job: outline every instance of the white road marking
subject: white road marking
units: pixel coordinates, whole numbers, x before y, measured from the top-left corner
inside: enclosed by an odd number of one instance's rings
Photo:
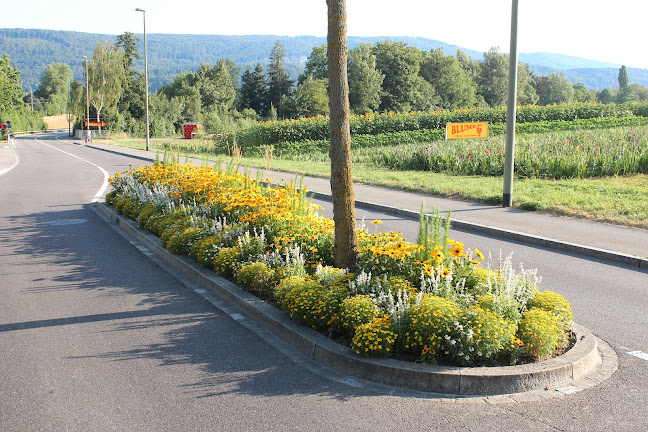
[[[92,202],[97,202],[102,201],[103,195],[109,184],[108,180],[110,176],[106,170],[100,166],[90,161],[68,152],[53,146],[35,138],[36,141],[51,148],[73,157],[94,166],[100,170],[101,170],[104,176],[104,180],[102,185],[98,192],[95,195]]]
[[[648,361],[648,353],[643,352],[641,351],[630,351],[632,352],[627,352],[627,354],[637,357],[644,360]]]

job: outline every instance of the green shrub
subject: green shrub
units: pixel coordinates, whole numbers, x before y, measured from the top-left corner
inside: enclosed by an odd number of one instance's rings
[[[532,308],[541,309],[551,313],[560,321],[565,331],[568,331],[573,321],[573,316],[570,304],[563,296],[557,293],[549,291],[545,291],[537,294],[534,298],[530,300],[527,306],[530,310]]]
[[[453,324],[461,314],[461,309],[455,303],[440,297],[428,294],[421,299],[418,306],[412,307],[409,311],[408,316],[410,323],[410,328],[405,334],[405,348],[414,352],[421,352],[425,345],[435,353],[440,353],[444,343],[446,336],[450,336],[450,331],[454,326]]]
[[[140,211],[136,221],[139,226],[145,228],[148,224],[150,220],[154,215],[159,216],[163,215],[163,211],[153,204],[148,204],[143,207]]]
[[[161,238],[163,232],[173,225],[177,223],[178,221],[186,218],[186,214],[182,211],[175,211],[170,213],[165,213],[163,217],[157,218],[150,218],[150,228],[146,227],[152,231],[156,235]]]
[[[166,226],[160,234],[160,242],[162,246],[166,248],[169,241],[172,237],[180,235],[185,229],[191,227],[191,217],[185,215],[184,217],[176,219],[170,224]],[[184,248],[178,247],[179,250]]]
[[[221,249],[217,252],[213,260],[213,270],[218,274],[224,277],[232,277],[240,259],[240,252],[238,247],[229,247]]]
[[[126,196],[122,196],[120,197],[115,199],[114,203],[114,207],[116,212],[121,215],[125,214],[125,208],[131,204],[132,203],[132,199]]]
[[[516,331],[515,324],[492,312],[477,306],[462,310],[460,317],[454,321],[448,336],[444,336],[444,353],[450,357],[455,364],[467,366],[493,359],[504,350],[510,348]]]
[[[257,262],[248,264],[240,268],[237,273],[236,279],[239,286],[244,289],[266,298],[271,296],[273,292],[273,288],[276,283],[275,274],[274,270],[268,267],[265,263]]]
[[[203,238],[206,234],[205,229],[196,228],[191,226],[181,230],[176,231],[169,239],[166,244],[166,248],[171,252],[175,254],[183,254],[188,255],[194,243]]]
[[[220,235],[211,235],[194,242],[190,250],[189,255],[202,265],[211,268],[213,265],[214,259],[217,253],[222,247],[222,240]]]
[[[493,295],[489,294],[478,298],[478,302],[480,307],[503,317],[510,322],[517,323],[521,316],[521,311],[519,310],[519,306],[512,298],[504,297],[497,304]]]
[[[118,193],[116,190],[112,190],[106,194],[105,200],[108,205],[114,206],[114,202],[118,195]]]
[[[128,204],[123,207],[124,215],[135,221],[138,219],[140,212],[143,207],[137,200],[134,199]]]
[[[525,352],[532,357],[541,360],[551,357],[554,351],[562,344],[566,342],[566,335],[561,321],[557,319],[553,313],[540,309],[535,308],[529,310],[524,313],[519,323],[517,333],[517,337],[522,341]]]
[[[374,318],[378,317],[379,312],[371,299],[368,295],[357,295],[355,296],[346,298],[341,302],[340,307],[339,317],[342,327],[344,327],[349,334],[353,335],[356,328],[363,324],[373,322]]]
[[[339,314],[339,304],[341,300],[341,291],[329,290],[312,278],[296,277],[285,278],[279,285],[275,292],[275,296],[281,303],[284,311],[294,319],[320,331],[327,331],[333,323],[335,315]]]
[[[393,352],[397,336],[391,329],[391,325],[389,317],[375,318],[372,322],[363,324],[356,328],[355,334],[352,340],[351,348],[359,354],[368,357],[389,357]]]

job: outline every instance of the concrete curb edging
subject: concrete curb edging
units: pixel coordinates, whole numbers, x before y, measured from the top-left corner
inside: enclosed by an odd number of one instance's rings
[[[575,381],[585,378],[596,370],[602,362],[596,339],[587,329],[579,325],[572,326],[577,340],[573,348],[559,357],[539,363],[518,366],[469,368],[425,365],[389,359],[372,359],[359,357],[350,348],[340,345],[314,330],[294,321],[283,312],[268,304],[185,256],[172,254],[160,245],[158,237],[139,228],[134,221],[118,214],[104,203],[92,203],[91,208],[103,218],[112,221],[147,248],[165,263],[200,285],[300,351],[304,356],[335,371],[362,379],[383,384],[417,391],[459,395],[501,395],[547,389],[568,385]]]

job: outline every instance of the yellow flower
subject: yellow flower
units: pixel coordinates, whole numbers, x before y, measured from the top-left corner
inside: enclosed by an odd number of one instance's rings
[[[474,251],[476,256],[482,260],[486,259],[485,258],[483,254],[478,250],[480,249],[475,249],[475,251]]]
[[[375,225],[378,224],[382,224],[382,220],[376,219],[377,220],[373,220],[371,223]]]

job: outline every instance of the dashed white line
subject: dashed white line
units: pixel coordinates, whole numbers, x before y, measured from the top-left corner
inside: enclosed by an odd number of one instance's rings
[[[640,351],[631,351],[626,353],[628,354],[644,360],[648,361],[648,353],[647,353]]]

